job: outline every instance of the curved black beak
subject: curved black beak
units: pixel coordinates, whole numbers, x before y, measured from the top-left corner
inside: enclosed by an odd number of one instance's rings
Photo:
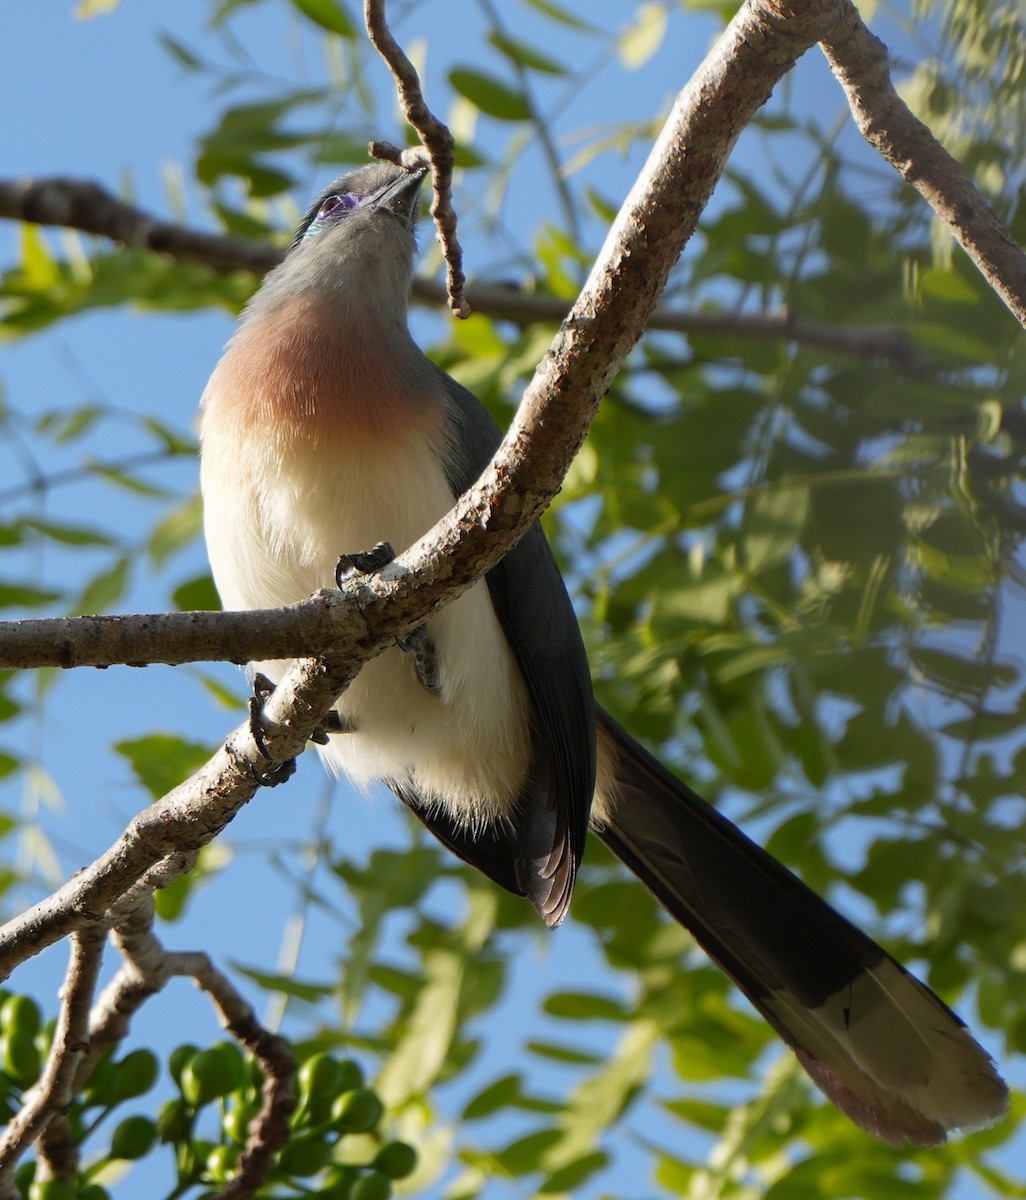
[[[421,186],[428,170],[422,166],[413,170],[405,172],[402,176],[385,185],[367,199],[367,207],[384,210],[399,218],[409,228],[416,222],[417,206]]]

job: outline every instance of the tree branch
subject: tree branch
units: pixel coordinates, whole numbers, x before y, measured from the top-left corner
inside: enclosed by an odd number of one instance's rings
[[[891,80],[887,47],[867,28],[850,0],[838,0],[843,17],[823,41],[823,50],[837,79],[845,90],[855,121],[866,140],[919,192],[948,228],[1020,324],[1026,327],[1026,255],[958,163],[911,112],[898,95]]]
[[[166,222],[120,201],[96,182],[63,178],[42,179],[0,180],[0,217],[37,224],[69,227],[110,238],[128,246],[162,253],[178,261],[199,261],[218,271],[243,270],[260,276],[280,262],[284,253],[266,242],[213,234]],[[849,356],[884,361],[915,373],[928,370],[929,360],[899,326],[846,327],[805,319],[787,313],[773,314],[688,311],[657,306],[647,329],[674,332],[741,336],[794,342]],[[480,283],[464,289],[472,310],[522,326],[540,322],[560,323],[567,317],[568,303],[562,298],[521,291],[514,286]],[[447,302],[446,287],[432,279],[416,278],[412,296],[417,303],[433,307]]]
[[[122,1039],[127,1031],[126,1013],[136,1011],[143,1001],[177,977],[190,977],[212,1000],[223,1027],[256,1058],[264,1075],[263,1107],[253,1120],[235,1178],[221,1194],[221,1200],[247,1200],[266,1182],[278,1151],[288,1141],[290,1117],[295,1107],[295,1060],[285,1040],[265,1029],[244,997],[203,952],[169,952],[153,932],[154,911],[151,893],[146,889],[127,907],[113,933],[114,942],[126,958],[126,965],[104,993],[93,1014],[96,1042]]]
[[[89,1041],[89,1017],[101,965],[106,932],[103,927],[93,927],[72,933],[70,962],[60,993],[61,1005],[48,1060],[40,1078],[23,1098],[22,1106],[0,1137],[0,1196],[6,1195],[12,1186],[14,1168],[22,1154],[42,1133],[51,1120],[71,1104]]]
[[[341,593],[323,591],[295,605],[280,609],[235,612],[190,612],[30,619],[0,624],[0,668],[143,666],[154,664],[176,665],[200,661],[224,661],[242,664],[258,659],[287,659],[332,653],[350,609]]]
[[[126,1038],[133,1018],[145,1001],[160,992],[173,978],[190,977],[211,998],[223,1027],[257,1059],[265,1078],[263,1109],[254,1117],[236,1177],[222,1194],[222,1200],[247,1200],[266,1182],[278,1151],[289,1139],[289,1118],[295,1107],[295,1060],[286,1042],[260,1025],[251,1006],[204,952],[169,952],[154,933],[154,905],[150,886],[137,887],[111,908],[112,940],[126,961],[94,1005],[92,1004],[107,930],[97,924],[72,935],[72,958],[61,994],[62,1004],[48,1064],[0,1140],[0,1197],[17,1196],[12,1177],[19,1158],[63,1113],[106,1050]],[[64,1173],[47,1171],[44,1178]]]

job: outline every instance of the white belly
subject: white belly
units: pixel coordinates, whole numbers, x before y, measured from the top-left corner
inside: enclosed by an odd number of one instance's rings
[[[225,608],[273,607],[298,601],[319,588],[332,586],[340,553],[367,550],[380,541],[389,541],[399,552],[414,542],[452,505],[453,497],[435,451],[412,437],[407,444],[393,438],[384,452],[303,447],[282,459],[263,446],[239,446],[238,429],[220,430],[208,411],[204,424],[202,475],[208,548],[214,577]],[[335,736],[321,752],[326,764],[364,786],[374,779],[408,782],[426,802],[444,806],[469,824],[489,823],[510,812],[524,781],[530,760],[529,703],[524,684],[494,612],[486,585],[480,582],[430,620],[428,627],[440,668],[440,695],[431,694],[419,681],[411,655],[393,647],[365,665],[336,708],[354,731]],[[285,663],[253,664],[274,679],[281,676]]]

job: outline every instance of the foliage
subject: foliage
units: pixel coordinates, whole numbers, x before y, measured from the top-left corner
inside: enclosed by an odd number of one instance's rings
[[[782,89],[743,143],[670,287],[675,308],[788,313],[842,330],[890,326],[911,343],[914,354],[865,356],[737,333],[647,336],[608,396],[547,524],[579,603],[601,701],[820,891],[836,898],[960,1010],[975,1007],[997,1053],[1018,1074],[1026,1044],[1026,883],[1021,862],[1026,692],[1020,650],[1026,359],[1020,330],[902,184],[798,87]],[[404,826],[385,844],[358,850],[321,816],[309,840],[268,854],[306,920],[326,919],[332,940],[307,979],[265,962],[239,969],[256,993],[266,992],[307,1054],[356,1054],[373,1075],[389,1129],[419,1148],[411,1187],[460,1198],[504,1193],[638,1194],[638,1182],[691,1197],[939,1197],[967,1187],[1024,1196],[1020,1099],[1007,1125],[933,1152],[878,1147],[812,1094],[765,1027],[598,845],[590,847],[564,946],[588,964],[571,986],[524,978],[542,937],[532,913]],[[520,280],[525,291],[571,297],[585,274],[658,116],[612,103],[661,70],[663,94],[682,84],[680,47],[706,44],[721,5],[640,3],[608,23],[590,4],[531,0],[507,9],[479,0],[461,42],[445,43],[437,4],[396,23],[402,38],[427,37],[429,91],[460,140],[461,229],[477,276]],[[215,604],[200,558],[193,443],[185,416],[176,424],[123,400],[37,408],[13,394],[0,412],[10,482],[0,488],[0,602],[10,615],[113,610],[157,593],[165,607]],[[338,0],[219,0],[203,41],[162,33],[185,78],[210,88],[212,121],[184,170],[225,232],[282,239],[309,182],[363,157],[366,139],[391,124],[392,99],[349,7]],[[1024,241],[1020,189],[1023,95],[1023,20],[1014,5],[951,2],[921,7],[915,39],[885,23],[908,93],[974,170]],[[255,280],[28,228],[0,280],[4,337],[34,337],[105,308],[140,307],[171,331],[172,313],[241,307]],[[55,867],[60,825],[14,797],[48,794],[29,730],[58,711],[71,681],[0,676],[2,846],[31,844],[33,855],[6,853],[0,888],[8,904]],[[418,337],[504,421],[553,332],[478,315],[452,328],[418,314]],[[247,1069],[232,1101],[207,1096],[198,1078],[156,1108],[131,1113],[176,1149],[177,1185],[216,1186],[231,1156],[193,1118],[210,1099],[224,1129],[254,1099]],[[196,728],[109,730],[118,759],[140,785],[136,806],[184,776],[231,715],[224,707]],[[254,10],[291,25],[303,44],[324,52],[325,79],[258,71],[242,48]],[[194,704],[231,705],[240,687],[228,674],[178,672]],[[2,1042],[5,1078],[20,1089],[37,1069],[34,1035]],[[334,1144],[341,1117],[309,1105],[295,1155]],[[208,902],[191,877],[162,897],[162,917],[184,921]],[[205,880],[239,868],[224,856],[203,858]],[[578,93],[588,98],[588,120],[566,113]],[[142,1124],[119,1136],[142,1146]]]
[[[163,1065],[149,1049],[137,1049],[117,1058],[108,1052],[91,1071],[64,1117],[85,1158],[75,1181],[36,1178],[36,1161],[30,1158],[17,1169],[19,1193],[28,1200],[103,1200],[132,1164],[153,1153],[172,1159],[177,1191],[223,1188],[237,1168],[252,1123],[260,1113],[264,1076],[258,1063],[229,1040],[204,1049],[187,1043],[174,1047]],[[296,1106],[290,1120],[290,1141],[279,1155],[265,1196],[301,1197],[309,1194],[308,1179],[318,1176],[318,1194],[329,1200],[389,1200],[393,1183],[414,1173],[417,1153],[405,1143],[383,1137],[380,1128],[383,1106],[377,1093],[366,1086],[359,1063],[307,1046],[293,1047],[298,1062]],[[0,1100],[6,1117],[16,1111],[20,1097],[35,1081],[54,1032],[52,1022],[42,1027],[39,1008],[29,996],[4,993],[0,1010]],[[141,1113],[124,1116],[121,1106],[155,1093],[162,1073],[169,1078],[171,1095],[160,1104],[154,1119]]]

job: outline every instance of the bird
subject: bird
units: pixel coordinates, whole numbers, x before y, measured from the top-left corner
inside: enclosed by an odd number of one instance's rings
[[[938,1145],[952,1132],[985,1128],[1006,1113],[1009,1093],[992,1060],[958,1016],[932,991],[657,760],[596,703],[578,621],[544,532],[537,523],[496,567],[412,634],[365,664],[337,704],[333,728],[319,748],[327,767],[363,788],[381,780],[447,848],[502,887],[527,899],[551,928],[567,915],[588,830],[603,841],[730,978],[793,1052],[816,1086],[860,1128],[889,1145]],[[445,514],[490,462],[501,433],[478,399],[431,361],[413,341],[408,325],[420,191],[426,170],[373,161],[340,175],[311,203],[283,259],[253,295],[204,392],[201,404],[201,483],[209,561],[223,607],[236,610],[289,605],[332,583],[341,562],[371,570],[389,553],[364,554],[370,547],[408,548]],[[271,660],[250,666],[274,681],[289,664]]]

